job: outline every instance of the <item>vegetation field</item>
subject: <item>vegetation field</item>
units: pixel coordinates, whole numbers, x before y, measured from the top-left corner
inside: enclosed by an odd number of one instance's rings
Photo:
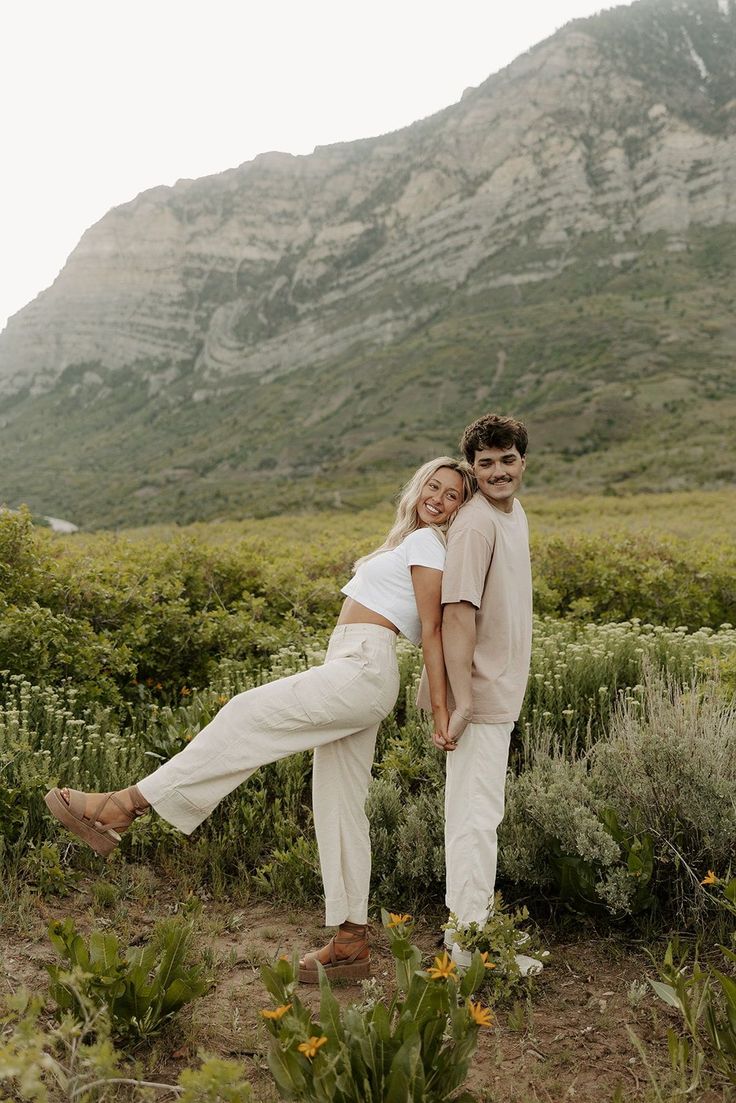
[[[736,1077],[736,710],[736,552],[731,541],[736,494],[723,493],[524,501],[533,527],[536,616],[530,685],[514,738],[500,844],[500,902],[487,930],[464,932],[475,963],[462,980],[436,960],[443,914],[443,762],[414,703],[421,656],[407,643],[400,644],[402,687],[396,707],[381,727],[368,806],[374,855],[372,898],[378,953],[374,979],[360,988],[305,993],[292,985],[288,956],[320,943],[320,878],[310,808],[311,757],[304,753],[265,768],[223,802],[188,840],[151,815],[136,823],[106,866],[60,831],[46,814],[42,793],[59,780],[78,788],[115,788],[139,778],[184,745],[233,693],[319,661],[352,559],[381,539],[390,511],[301,515],[250,522],[58,537],[36,527],[27,513],[0,513],[0,916],[4,973],[0,1035],[0,1099],[142,1099],[175,1094],[186,1100],[451,1100],[468,1089],[478,1101],[727,1101]],[[513,956],[522,945],[546,964],[540,977],[520,978]]]

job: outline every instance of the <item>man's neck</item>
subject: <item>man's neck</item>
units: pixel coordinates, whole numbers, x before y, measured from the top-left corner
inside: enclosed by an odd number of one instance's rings
[[[499,512],[506,514],[511,514],[514,508],[514,504],[516,500],[515,496],[501,503],[497,503],[483,493],[484,500],[494,509]]]

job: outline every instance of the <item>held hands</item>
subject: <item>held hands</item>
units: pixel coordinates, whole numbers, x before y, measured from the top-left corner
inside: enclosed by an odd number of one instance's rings
[[[456,709],[446,722],[441,721],[449,716],[444,709],[444,715],[438,710],[435,714],[435,730],[433,736],[433,742],[436,747],[446,752],[455,750],[457,742],[462,735],[470,720]]]
[[[449,720],[449,714],[447,708],[433,708],[434,730],[432,739],[435,746],[441,750],[445,750],[447,741]]]

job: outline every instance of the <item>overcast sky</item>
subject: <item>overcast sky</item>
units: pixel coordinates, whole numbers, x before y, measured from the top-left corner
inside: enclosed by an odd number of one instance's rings
[[[457,101],[466,87],[476,85],[572,18],[589,15],[613,3],[599,0],[362,0],[2,0],[0,7],[0,147],[3,167],[0,181],[0,325],[52,281],[85,230],[111,208],[150,187],[222,171],[269,149],[309,154],[315,146],[375,135],[403,126]]]

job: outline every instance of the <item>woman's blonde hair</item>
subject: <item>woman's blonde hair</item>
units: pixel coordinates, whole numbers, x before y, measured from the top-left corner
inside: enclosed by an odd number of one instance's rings
[[[420,527],[417,507],[422,489],[427,481],[443,467],[458,472],[462,480],[462,504],[470,498],[476,489],[476,483],[471,466],[464,460],[458,460],[451,457],[443,456],[429,461],[421,466],[403,488],[398,502],[395,520],[384,542],[376,549],[356,561],[354,571],[364,562],[378,554],[396,547],[412,532]],[[429,526],[444,543],[444,535],[452,519],[442,524]]]

